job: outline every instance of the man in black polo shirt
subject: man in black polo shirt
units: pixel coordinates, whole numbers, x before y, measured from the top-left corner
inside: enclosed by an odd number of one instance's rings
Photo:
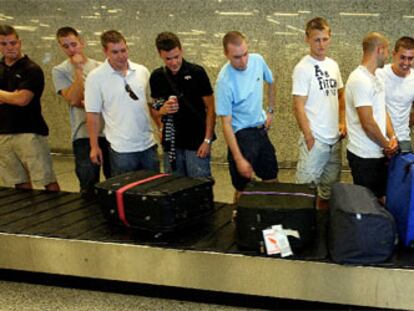
[[[156,37],[156,46],[159,54],[165,65],[153,71],[150,78],[151,96],[154,102],[153,107],[153,112],[158,118],[157,126],[162,134],[162,143],[164,151],[164,166],[166,172],[171,172],[178,175],[194,177],[211,176],[210,161],[211,144],[214,136],[215,116],[213,91],[208,77],[205,71],[201,66],[190,63],[183,59],[183,52],[180,41],[176,35],[170,32],[163,32]]]
[[[53,170],[49,147],[47,142],[48,128],[41,114],[40,100],[44,87],[44,76],[41,68],[21,52],[21,42],[15,29],[8,25],[0,25],[0,51],[3,56],[0,62],[0,177],[5,185],[13,185],[17,188],[26,189],[32,189],[32,182],[42,184],[48,191],[59,191],[59,187]]]

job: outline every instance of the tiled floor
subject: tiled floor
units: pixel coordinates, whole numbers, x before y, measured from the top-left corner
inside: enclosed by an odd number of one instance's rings
[[[243,310],[246,308],[233,307],[168,299],[153,298],[136,295],[129,295],[96,291],[75,289],[8,281],[0,281],[0,310],[17,310],[21,311],[28,310],[33,311],[62,310],[180,310]],[[67,191],[74,192],[78,190],[77,180],[74,171],[73,157],[69,156],[54,156],[54,166],[56,174],[62,190]],[[213,164],[213,172],[216,182],[214,190],[215,196],[215,201],[227,202],[231,202],[233,198],[233,191],[227,169],[226,164]],[[294,179],[294,169],[285,169],[280,169],[279,180],[283,182],[292,182]],[[343,177],[344,182],[350,180],[349,172],[344,172]]]
[[[207,311],[214,310],[221,310],[225,311],[238,310],[248,310],[244,308],[193,302],[131,295],[67,288],[42,285],[35,285],[26,283],[5,281],[0,281],[0,310],[5,311],[111,311],[125,311],[129,310],[144,311],[172,310],[176,311],[193,310]]]

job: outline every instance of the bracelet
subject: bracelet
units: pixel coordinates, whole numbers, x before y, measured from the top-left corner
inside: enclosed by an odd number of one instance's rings
[[[273,114],[274,112],[273,107],[269,107],[267,111],[267,113]]]
[[[209,145],[212,143],[211,139],[205,138],[204,141],[206,143]]]

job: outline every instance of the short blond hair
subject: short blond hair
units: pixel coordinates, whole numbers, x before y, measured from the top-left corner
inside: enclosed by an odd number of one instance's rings
[[[311,31],[313,30],[317,30],[322,31],[326,29],[328,30],[330,36],[331,32],[331,30],[327,20],[322,17],[316,17],[307,22],[305,32],[306,32],[306,36],[309,36]]]

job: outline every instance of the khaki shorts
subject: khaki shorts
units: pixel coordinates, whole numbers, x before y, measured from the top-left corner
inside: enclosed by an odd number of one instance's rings
[[[321,198],[326,200],[330,198],[332,184],[340,181],[340,177],[342,165],[341,150],[341,141],[339,141],[333,145],[326,144],[315,139],[315,143],[312,149],[309,151],[302,135],[299,139],[299,157],[297,165],[296,178],[297,183],[313,183],[317,186],[318,196]]]
[[[48,145],[47,137],[30,133],[22,134],[10,134],[0,135],[0,178],[4,185],[13,187],[17,184],[32,182],[45,186],[51,183],[56,182],[56,178],[53,169],[49,146]]]

